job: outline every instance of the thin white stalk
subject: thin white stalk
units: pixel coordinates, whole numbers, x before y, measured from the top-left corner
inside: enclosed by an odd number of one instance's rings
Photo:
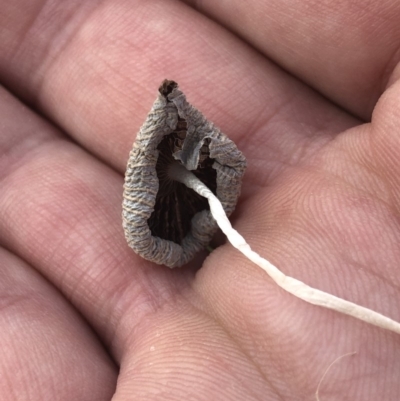
[[[222,205],[216,196],[192,173],[178,163],[171,165],[169,172],[170,177],[184,184],[195,191],[202,196],[208,199],[211,213],[221,229],[227,237],[231,244],[262,269],[275,281],[278,286],[297,297],[309,303],[331,309],[341,313],[346,314],[375,326],[395,332],[400,334],[400,323],[393,320],[377,312],[309,286],[301,281],[291,277],[287,276],[271,263],[252,250],[245,240],[232,226],[223,209]]]

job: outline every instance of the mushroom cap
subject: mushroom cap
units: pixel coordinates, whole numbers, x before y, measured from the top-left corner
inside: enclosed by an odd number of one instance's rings
[[[221,202],[228,217],[235,208],[240,192],[242,177],[246,167],[246,160],[235,144],[196,109],[188,103],[185,96],[174,81],[165,80],[159,88],[159,95],[138,134],[129,156],[125,178],[123,201],[123,227],[128,244],[138,254],[146,259],[172,268],[182,266],[192,259],[196,253],[207,246],[217,229],[217,225],[211,214],[206,200],[182,184],[171,180],[167,172],[169,163],[180,163],[190,170],[214,192]]]

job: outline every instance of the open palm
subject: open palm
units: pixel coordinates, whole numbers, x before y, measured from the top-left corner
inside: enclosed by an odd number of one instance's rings
[[[350,1],[323,2],[301,1],[154,1],[2,0],[0,19],[0,120],[0,345],[0,398],[6,400],[111,400],[163,400],[312,400],[325,369],[341,354],[358,353],[333,365],[321,385],[320,400],[399,400],[400,337],[339,314],[304,303],[276,287],[266,274],[226,243],[210,254],[199,271],[195,263],[181,269],[170,270],[141,259],[128,248],[120,225],[123,176],[129,150],[164,78],[176,80],[191,102],[228,135],[249,160],[241,197],[231,221],[255,250],[287,273],[313,286],[400,320],[400,90],[399,77],[400,4],[388,0],[376,2]]]

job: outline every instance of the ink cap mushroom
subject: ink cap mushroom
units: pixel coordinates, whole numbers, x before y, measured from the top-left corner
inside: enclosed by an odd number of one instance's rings
[[[233,247],[265,272],[278,286],[303,301],[348,315],[372,325],[400,334],[400,323],[376,311],[312,287],[297,279],[286,275],[270,262],[252,249],[245,239],[232,226],[227,216],[233,211],[240,193],[241,180],[246,166],[245,158],[235,145],[198,111],[188,103],[175,82],[165,80],[159,90],[159,95],[139,133],[130,155],[125,178],[123,209],[123,225],[128,243],[138,254],[151,261],[171,267],[181,266],[191,260],[198,250],[206,246],[219,226]],[[202,199],[207,199],[208,205]]]
[[[192,189],[172,178],[169,169],[176,163],[188,169],[207,186],[220,201],[227,216],[233,212],[240,194],[242,178],[246,168],[246,159],[233,142],[195,108],[187,102],[185,95],[174,81],[164,80],[159,89],[159,94],[138,134],[130,153],[125,176],[123,199],[123,227],[126,239],[129,245],[137,254],[150,261],[170,267],[179,267],[190,261],[197,253],[208,245],[218,227],[210,212],[207,199],[199,195]]]

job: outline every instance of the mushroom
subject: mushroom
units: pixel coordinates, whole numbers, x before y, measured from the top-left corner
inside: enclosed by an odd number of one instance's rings
[[[187,102],[184,95],[173,81],[165,80],[159,90],[159,95],[138,135],[130,154],[125,178],[123,208],[123,225],[129,246],[142,257],[159,264],[175,267],[185,264],[201,249],[209,243],[218,225],[234,247],[268,274],[278,286],[295,296],[309,303],[337,311],[368,323],[400,334],[400,323],[370,309],[309,286],[301,281],[286,275],[270,262],[252,250],[248,243],[232,226],[227,216],[233,211],[240,193],[241,180],[246,167],[245,158],[232,141]]]
[[[207,186],[220,200],[227,215],[231,214],[235,207],[240,193],[241,182],[246,166],[245,158],[232,141],[210,122],[196,109],[187,102],[184,94],[180,91],[176,82],[166,79],[159,88],[159,95],[139,132],[129,157],[125,178],[123,208],[123,226],[129,246],[138,254],[148,260],[171,267],[182,266],[192,259],[198,251],[206,247],[217,230],[217,225],[209,210],[208,201],[184,184],[173,179],[168,173],[170,165],[178,164],[189,170]]]

